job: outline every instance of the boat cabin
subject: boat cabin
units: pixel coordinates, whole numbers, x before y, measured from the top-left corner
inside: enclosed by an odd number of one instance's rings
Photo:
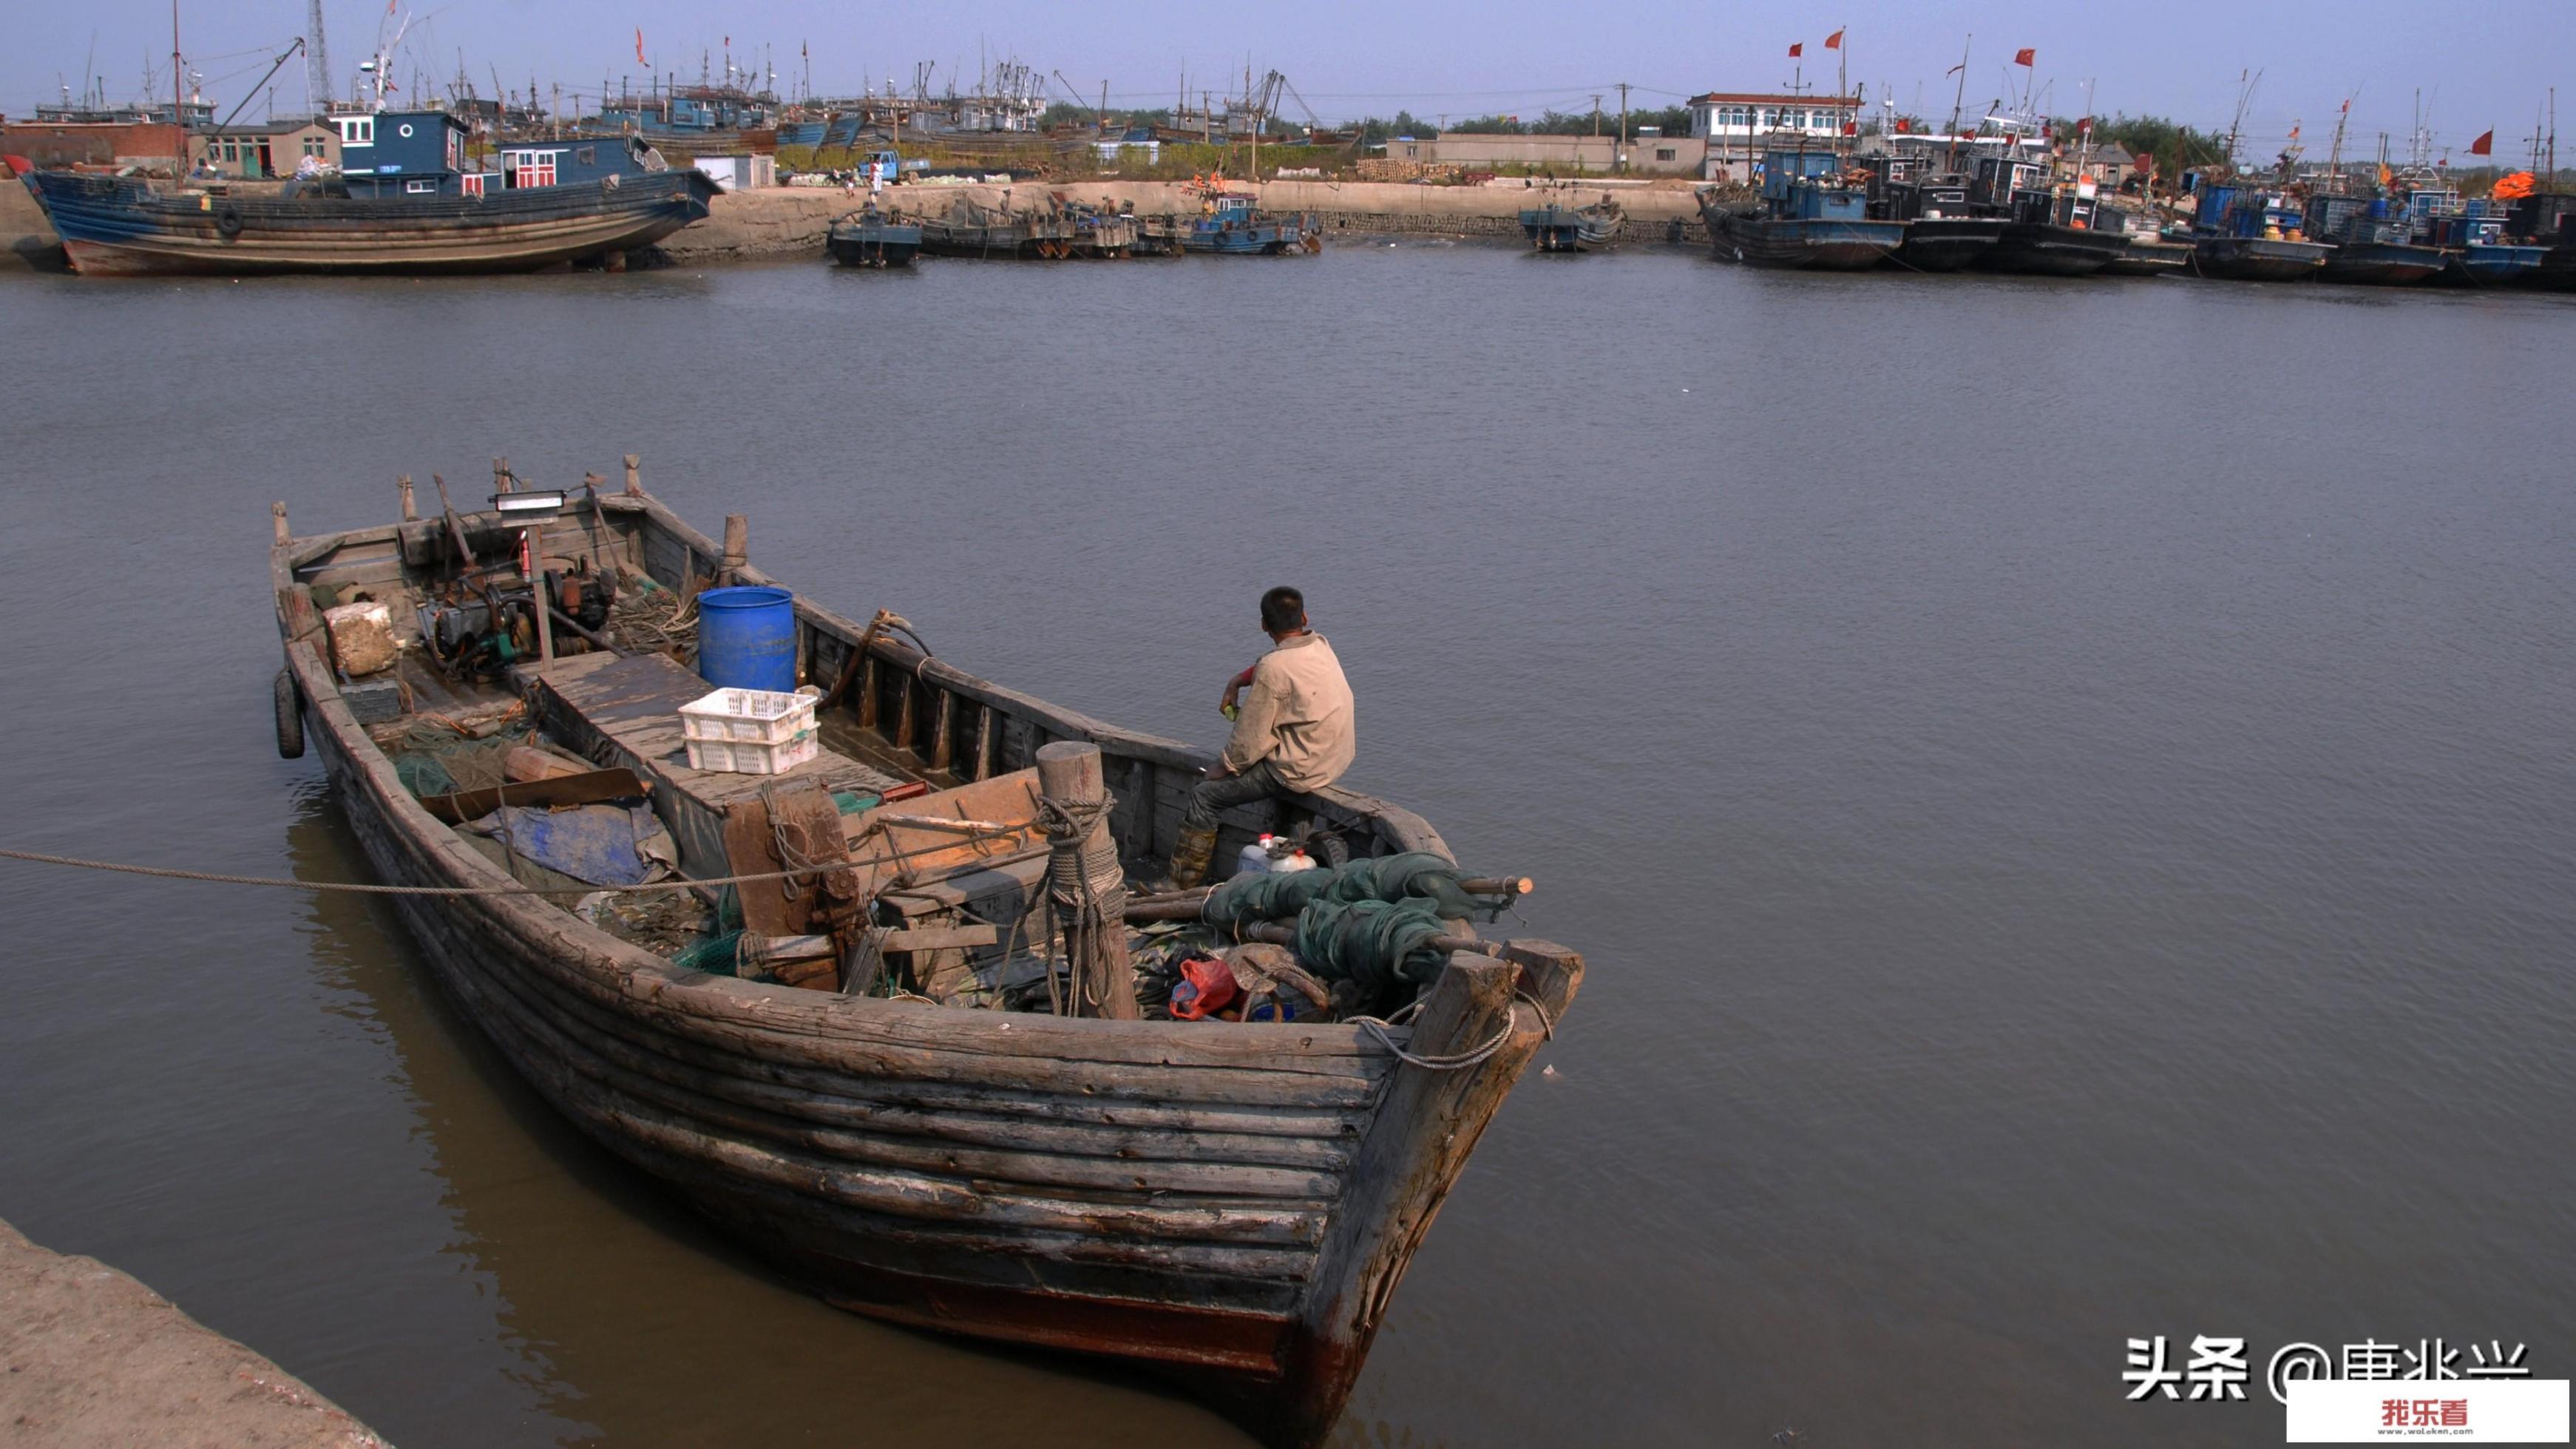
[[[1775,218],[1809,220],[1867,220],[1867,195],[1863,189],[1841,185],[1843,162],[1832,149],[1775,149],[1765,153],[1761,196],[1768,214]]]
[[[1969,202],[1991,216],[2014,211],[2018,195],[2031,192],[2046,194],[2047,167],[2044,162],[2012,155],[1990,155],[1976,156],[1968,180]]]
[[[470,129],[462,117],[440,110],[336,115],[328,119],[338,131],[342,174],[353,196],[382,197],[408,195],[482,196],[496,191],[587,184],[652,170],[641,142],[628,136],[585,137],[503,146],[497,153],[497,169],[470,154]]]
[[[2198,193],[2194,229],[2206,235],[2272,239],[2304,240],[2306,219],[2303,205],[2283,193],[2227,184],[2202,185]]]

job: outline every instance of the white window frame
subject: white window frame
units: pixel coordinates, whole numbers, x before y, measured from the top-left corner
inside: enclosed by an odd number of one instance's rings
[[[405,194],[420,194],[435,193],[438,189],[437,182],[433,179],[420,178],[408,180],[405,184]]]
[[[341,133],[343,148],[372,146],[374,120],[373,116],[335,118]]]

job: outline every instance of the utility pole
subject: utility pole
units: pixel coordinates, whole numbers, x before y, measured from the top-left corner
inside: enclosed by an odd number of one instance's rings
[[[1624,175],[1627,168],[1626,160],[1628,144],[1629,100],[1630,83],[1617,83],[1621,98],[1618,146],[1615,158],[1615,169]]]
[[[1601,133],[1602,110],[1601,105],[1602,96],[1596,93],[1592,97],[1592,136],[1597,139]]]

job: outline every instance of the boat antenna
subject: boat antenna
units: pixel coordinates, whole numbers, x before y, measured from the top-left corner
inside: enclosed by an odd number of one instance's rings
[[[178,155],[174,167],[174,176],[183,178],[190,164],[184,100],[184,72],[180,51],[179,0],[172,0],[173,89],[174,101],[173,123],[178,142]]]
[[[1953,110],[1948,129],[1948,150],[1945,170],[1952,173],[1957,172],[1958,129],[1962,116],[1965,80],[1969,64],[1969,51],[1973,41],[1973,33],[1969,32],[1963,46],[1962,61],[1954,72],[1958,78]]]

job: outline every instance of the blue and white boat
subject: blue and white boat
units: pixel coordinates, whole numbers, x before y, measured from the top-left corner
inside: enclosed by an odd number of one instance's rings
[[[1760,198],[1751,209],[1722,205],[1714,188],[1703,188],[1697,198],[1716,255],[1745,265],[1818,270],[1860,270],[1880,265],[1904,243],[1904,222],[1869,219],[1866,187],[1846,180],[1839,155],[1828,149],[1791,148],[1766,152]]]
[[[509,272],[584,261],[622,267],[628,255],[707,215],[716,184],[697,170],[663,168],[655,154],[626,136],[505,144],[495,168],[471,158],[465,123],[445,111],[378,111],[330,118],[341,134],[341,170],[296,178],[276,194],[41,169],[22,178],[43,206],[76,271],[88,275]]]
[[[1186,252],[1243,255],[1275,255],[1297,251],[1320,252],[1322,245],[1321,231],[1313,214],[1276,215],[1259,212],[1255,196],[1228,192],[1211,198],[1207,210],[1180,231],[1180,246]]]

